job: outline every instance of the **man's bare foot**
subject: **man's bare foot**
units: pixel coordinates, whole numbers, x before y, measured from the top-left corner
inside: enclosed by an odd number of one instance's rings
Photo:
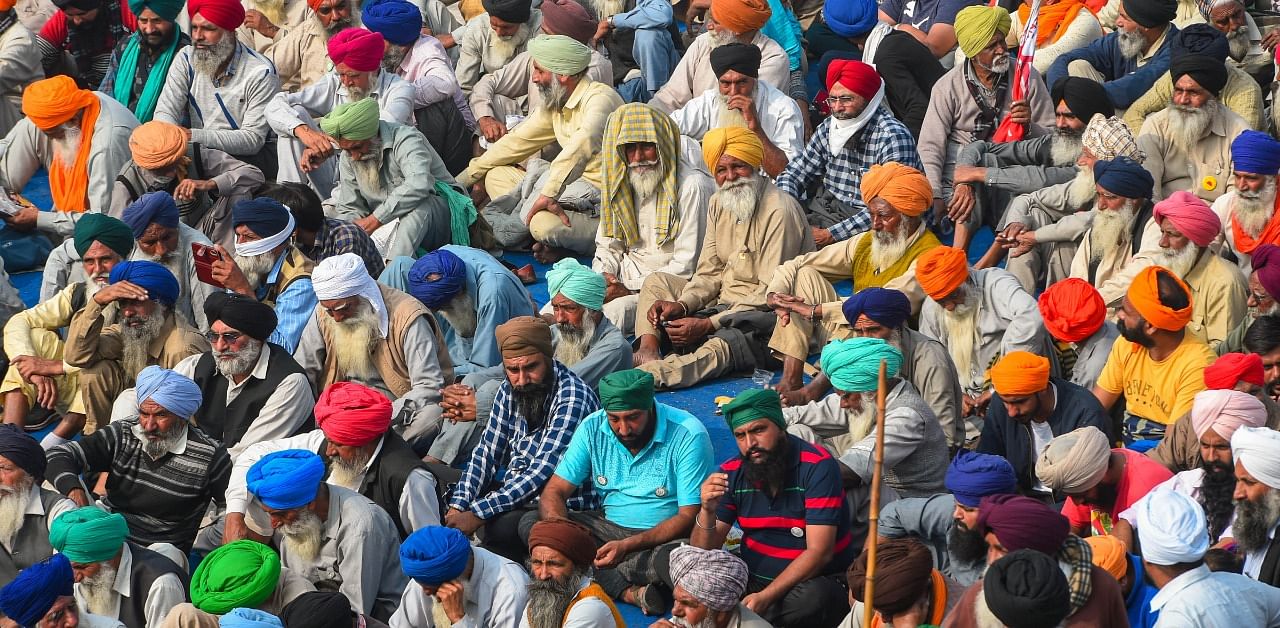
[[[638,367],[649,362],[660,360],[661,356],[657,350],[651,350],[642,348],[633,353],[633,366]]]
[[[568,250],[547,245],[543,243],[535,243],[532,248],[533,255],[535,260],[543,264],[552,264],[572,254]]]

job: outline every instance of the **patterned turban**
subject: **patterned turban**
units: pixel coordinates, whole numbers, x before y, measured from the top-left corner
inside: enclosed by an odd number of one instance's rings
[[[1243,381],[1258,386],[1265,386],[1265,375],[1264,368],[1260,355],[1252,353],[1225,353],[1219,357],[1204,370],[1204,379],[1207,390],[1226,390],[1234,388],[1238,382]]]
[[[1169,270],[1159,266],[1147,266],[1133,279],[1126,296],[1145,321],[1158,329],[1175,332],[1183,329],[1189,323],[1193,310],[1190,297],[1190,290],[1184,282]],[[1176,310],[1161,303],[1159,296],[1159,289],[1157,277],[1162,274],[1171,277],[1187,297],[1188,305],[1181,309]]]
[[[1097,485],[1106,473],[1110,459],[1111,449],[1106,435],[1095,426],[1086,426],[1058,436],[1051,440],[1040,456],[1035,466],[1036,475],[1049,489],[1071,495],[1085,492]]]
[[[842,311],[850,326],[856,325],[859,318],[864,315],[869,319],[887,328],[897,329],[911,316],[911,305],[909,299],[901,291],[877,287],[869,287],[858,291],[843,302]]]
[[[358,72],[374,72],[380,68],[384,50],[384,40],[382,35],[359,27],[346,29],[329,38],[327,45],[328,54],[335,67],[344,65]]]
[[[927,177],[917,169],[895,162],[889,162],[883,165],[875,164],[863,174],[860,186],[863,201],[868,202],[874,198],[879,197],[886,201],[897,211],[910,216],[917,217],[924,213],[932,204],[933,192]]]
[[[1187,192],[1178,190],[1154,206],[1153,217],[1161,227],[1165,221],[1170,221],[1177,230],[1201,248],[1208,246],[1222,232],[1220,218],[1204,201]]]
[[[1106,321],[1107,309],[1100,294],[1094,286],[1085,280],[1077,278],[1069,278],[1055,283],[1047,288],[1039,297],[1038,304],[1046,329],[1055,339],[1065,342],[1078,343],[1090,337],[1098,331]]]
[[[175,124],[153,120],[140,125],[133,130],[129,138],[129,146],[134,163],[143,169],[156,170],[175,165],[188,151],[188,140],[184,129]]]
[[[763,145],[757,136],[751,131],[743,127],[721,127],[710,130],[704,136],[702,143],[704,161],[707,165],[709,170],[714,173],[721,157],[726,154],[738,159],[757,169],[763,165],[764,152]]]
[[[1046,358],[1024,351],[1013,351],[1000,358],[990,369],[990,377],[994,388],[1001,397],[1023,397],[1039,393],[1049,386],[1050,364]]]
[[[917,259],[915,270],[916,279],[925,293],[935,301],[941,300],[951,294],[967,280],[969,275],[969,267],[966,253],[961,249],[945,246],[937,246],[920,255]]]
[[[689,545],[681,545],[673,550],[669,557],[670,572],[673,582],[713,611],[721,612],[735,609],[746,588],[748,575],[747,566],[740,558],[722,549],[708,550]]]
[[[952,493],[958,503],[971,508],[979,506],[982,498],[992,495],[1014,493],[1017,487],[1017,479],[1016,474],[1010,463],[1002,456],[978,453],[961,449],[953,459],[948,467],[944,481],[946,489]]]
[[[833,340],[824,347],[821,353],[821,365],[836,390],[846,393],[862,393],[878,390],[879,372],[881,360],[886,361],[886,378],[896,377],[902,364],[903,356],[899,350],[882,339],[866,337],[859,337],[840,340]]]
[[[324,461],[315,452],[299,449],[291,449],[270,453],[252,465],[247,474],[247,488],[261,503],[274,510],[289,510],[306,506],[314,501],[326,471]]]
[[[567,257],[555,263],[546,273],[549,294],[553,298],[557,295],[562,295],[589,310],[601,311],[605,300],[606,282],[603,276],[580,263],[572,257]]]
[[[1256,396],[1233,390],[1204,390],[1195,395],[1191,412],[1191,422],[1197,438],[1201,437],[1210,429],[1229,442],[1236,431],[1241,427],[1261,427],[1266,424],[1268,416],[1266,407]]]
[[[49,541],[51,546],[70,560],[80,564],[91,564],[111,560],[121,553],[123,545],[129,534],[129,529],[124,517],[118,513],[109,513],[95,506],[87,506],[65,512],[55,519],[49,530]]]
[[[1134,134],[1123,120],[1114,116],[1107,117],[1097,113],[1090,119],[1082,137],[1083,147],[1088,149],[1097,160],[1111,160],[1121,156],[1129,157],[1140,164],[1145,160],[1145,153],[1138,149]]]
[[[218,547],[204,557],[191,577],[190,592],[192,602],[199,610],[220,616],[240,607],[257,607],[271,597],[277,586],[281,572],[281,558],[271,547],[252,540],[242,539]]]
[[[965,7],[955,15],[954,28],[959,48],[966,57],[972,59],[987,46],[993,37],[999,34],[1003,37],[1011,29],[1011,17],[1007,10],[998,6],[977,5]]]
[[[626,155],[626,145],[638,143],[651,143],[656,145],[659,157],[660,182],[656,190],[656,218],[653,228],[653,238],[658,245],[672,241],[677,235],[681,218],[677,202],[680,131],[668,115],[646,104],[628,103],[617,109],[609,117],[605,127],[600,155],[602,174],[600,227],[604,236],[617,239],[629,246],[634,246],[640,239],[636,207],[637,200],[628,180],[628,161]]]
[[[332,384],[323,391],[316,402],[314,411],[317,427],[321,429],[327,440],[339,445],[357,447],[372,443],[384,435],[390,427],[392,415],[392,404],[384,394],[356,382],[343,381]]]

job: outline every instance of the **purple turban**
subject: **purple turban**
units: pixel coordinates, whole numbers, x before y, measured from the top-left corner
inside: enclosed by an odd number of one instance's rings
[[[997,455],[976,453],[966,450],[960,450],[947,469],[945,480],[945,487],[952,492],[957,502],[966,507],[978,507],[983,498],[992,495],[1015,493],[1017,481],[1014,469],[1006,459]]]
[[[1070,533],[1070,525],[1066,517],[1036,499],[1012,494],[1002,494],[981,498],[976,529],[982,535],[992,531],[1007,550],[1032,549],[1055,557]]]
[[[863,315],[887,328],[898,328],[911,315],[911,305],[905,294],[897,290],[874,287],[870,287],[856,292],[843,303],[842,310],[850,325],[855,325],[858,318]]]
[[[1250,261],[1253,272],[1257,274],[1259,281],[1268,294],[1274,298],[1280,298],[1280,246],[1268,243],[1260,245],[1252,252]]]
[[[432,310],[438,309],[447,303],[466,286],[466,265],[456,254],[443,249],[439,249],[421,257],[412,266],[407,276],[408,292]]]

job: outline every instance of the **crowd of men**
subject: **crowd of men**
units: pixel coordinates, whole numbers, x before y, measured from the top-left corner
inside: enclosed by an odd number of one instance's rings
[[[951,0],[0,0],[0,207],[7,261],[23,246],[46,246],[38,302],[25,305],[0,266],[4,377],[0,390],[0,627],[181,628],[621,628],[629,604],[660,628],[1280,626],[1280,112],[1272,93],[1280,31],[1261,28],[1242,0]],[[670,391],[762,372],[776,373],[697,417]],[[506,259],[528,250],[545,273]],[[549,301],[536,302],[528,286],[545,280]]]

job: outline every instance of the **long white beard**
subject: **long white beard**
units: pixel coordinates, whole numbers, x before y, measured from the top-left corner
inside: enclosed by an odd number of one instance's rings
[[[64,168],[74,168],[82,140],[82,133],[80,127],[64,126],[62,138],[51,139],[55,156]]]
[[[364,159],[350,161],[359,187],[359,193],[368,199],[380,202],[386,200],[387,192],[381,175],[382,156],[380,150],[375,150],[371,148],[371,152],[366,154]]]
[[[1229,57],[1238,62],[1243,60],[1247,55],[1252,45],[1249,36],[1247,25],[1243,25],[1230,33],[1226,36],[1229,48]]]
[[[867,396],[863,395],[860,400],[860,405],[858,409],[845,411],[848,422],[850,442],[855,443],[866,437],[875,427],[877,414],[875,406],[868,401]]]
[[[86,603],[86,611],[93,614],[108,614],[115,600],[116,593],[113,588],[117,575],[117,568],[103,562],[100,566],[99,570],[93,577],[83,580],[80,584],[80,592]]]
[[[162,265],[168,270],[182,283],[184,278],[188,275],[184,268],[183,259],[177,250],[171,251],[168,255],[162,256],[148,255],[139,248],[136,247],[130,259],[150,261]]]
[[[1169,141],[1186,154],[1192,154],[1198,144],[1205,136],[1211,123],[1219,112],[1219,103],[1215,100],[1209,100],[1201,108],[1187,107],[1171,104],[1168,108],[1168,125],[1167,130]]]
[[[234,260],[252,289],[256,290],[261,286],[275,264],[276,259],[271,252],[251,256],[233,255]]]
[[[25,512],[29,494],[34,485],[34,478],[25,475],[16,486],[0,485],[0,543],[3,543],[4,547],[12,549],[15,538],[25,522]]]
[[[1059,131],[1054,134],[1050,141],[1050,158],[1053,166],[1070,166],[1078,160],[1082,151],[1082,136],[1077,134]]]
[[[637,205],[642,201],[651,197],[662,182],[663,174],[659,160],[654,160],[629,164],[627,172],[628,182],[631,186]]]
[[[566,366],[571,366],[581,361],[589,352],[596,329],[595,311],[587,310],[584,314],[581,328],[575,328],[565,325],[557,325],[560,335],[555,351],[555,358]]]
[[[437,313],[441,314],[457,334],[465,338],[473,338],[478,324],[475,302],[473,297],[467,292],[460,292],[438,309]]]
[[[710,31],[710,35],[713,48],[717,48],[723,46],[736,43],[750,43],[748,42],[741,42],[740,35],[731,31],[721,26],[718,30]]]
[[[1255,192],[1236,190],[1236,198],[1233,205],[1233,215],[1240,227],[1251,237],[1258,237],[1266,227],[1272,218],[1275,207],[1275,201],[1277,190],[1276,177],[1269,177],[1262,189]]]
[[[340,322],[334,321],[331,331],[333,338],[333,345],[328,349],[334,352],[337,369],[346,377],[366,381],[377,374],[373,359],[373,350],[381,340],[379,315],[362,299],[355,314]]]
[[[234,376],[243,375],[251,371],[260,357],[264,342],[249,337],[245,347],[238,351],[227,351],[223,352],[213,351],[216,367],[221,375],[229,379]]]
[[[1077,211],[1090,205],[1096,197],[1096,184],[1093,170],[1089,167],[1080,167],[1067,188],[1066,193],[1067,208],[1073,211]]]
[[[877,270],[882,270],[895,263],[902,258],[908,247],[912,244],[911,233],[908,233],[906,219],[900,221],[894,232],[871,232],[870,260]]]
[[[499,35],[489,26],[491,33],[488,49],[485,53],[486,59],[493,63],[504,65],[516,55],[519,48],[530,38],[530,26],[526,23],[519,26],[518,30],[514,35],[505,38]]]
[[[1194,243],[1189,242],[1181,250],[1161,249],[1156,258],[1157,264],[1167,268],[1180,278],[1185,278],[1197,261],[1201,249]]]
[[[373,452],[368,455],[362,455],[352,462],[348,462],[339,457],[335,456],[329,459],[330,465],[330,470],[327,480],[328,484],[334,484],[355,491],[359,491],[359,485],[365,475],[365,471]]]
[[[1091,259],[1095,261],[1101,259],[1108,248],[1128,246],[1131,237],[1130,230],[1136,215],[1136,209],[1133,202],[1127,202],[1117,211],[1098,209],[1094,215],[1090,232]]]
[[[220,66],[229,59],[234,52],[234,48],[237,43],[235,33],[223,33],[222,38],[209,49],[193,48],[190,60],[194,71],[208,78],[212,78]],[[273,19],[273,23],[280,23]]]
[[[597,19],[603,20],[615,14],[622,13],[625,9],[625,2],[622,0],[591,0],[590,5],[595,10]]]
[[[974,373],[983,369],[975,368],[977,341],[977,312],[981,296],[976,293],[976,287],[971,284],[966,284],[966,302],[957,306],[953,312],[943,311],[944,324],[947,336],[946,345],[959,374],[962,388],[971,389],[977,382]]]
[[[85,294],[87,299],[93,298],[98,291],[109,285],[109,273],[102,273],[87,278],[85,282],[86,290]]]
[[[745,128],[748,126],[744,116],[740,109],[728,109],[728,97],[722,94],[718,95],[720,108],[717,127],[740,127]]]
[[[745,177],[723,184],[711,199],[721,210],[729,212],[736,220],[743,222],[749,222],[754,215],[759,197],[759,190],[762,179],[759,174],[753,174],[749,177]]]
[[[1136,31],[1125,31],[1121,30],[1118,39],[1118,46],[1123,57],[1127,59],[1135,59],[1139,58],[1147,47],[1145,39],[1141,34]]]
[[[282,525],[280,529],[282,534],[284,549],[306,562],[314,561],[321,549],[323,541],[323,523],[315,513],[310,510],[302,510],[293,523]]]

